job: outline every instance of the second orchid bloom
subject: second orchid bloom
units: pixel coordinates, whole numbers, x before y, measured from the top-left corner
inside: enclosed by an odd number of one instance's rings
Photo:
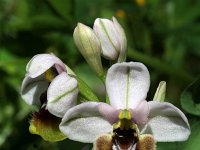
[[[61,132],[59,132],[58,126],[62,118],[68,109],[72,107],[76,104],[78,92],[78,88],[76,79],[68,75],[65,65],[60,59],[55,56],[51,54],[38,54],[31,59],[27,65],[26,70],[27,72],[22,84],[22,97],[28,105],[36,105],[39,111],[34,113],[30,122],[30,127],[29,129],[31,133],[41,135],[45,140],[52,141],[59,141],[66,138]]]

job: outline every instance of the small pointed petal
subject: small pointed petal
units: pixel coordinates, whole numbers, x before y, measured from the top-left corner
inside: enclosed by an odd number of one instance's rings
[[[161,142],[183,141],[187,140],[190,134],[190,127],[188,121],[186,117],[178,108],[171,104],[166,102],[158,102],[152,101],[150,102],[149,103],[148,101],[150,110],[149,119],[146,125],[141,129],[141,133],[143,133],[152,134],[156,141]]]
[[[159,84],[159,85],[154,96],[153,101],[164,102],[165,98],[166,88],[166,82],[165,81],[161,81]]]
[[[100,104],[104,104],[102,103],[90,102],[86,102],[84,103],[83,103],[74,107],[67,111],[62,120],[60,127],[61,132],[65,134],[68,138],[72,140],[81,142],[86,143],[93,143],[97,137],[98,136],[102,134],[108,133],[112,132],[112,126],[108,121],[103,118],[99,112],[98,108]]]
[[[47,109],[53,114],[58,117],[63,117],[63,116],[67,110],[74,106],[76,104],[78,92],[77,81],[75,80],[76,79],[71,77],[65,72],[62,73],[54,78],[49,87],[47,93],[47,98],[48,102],[47,103]]]
[[[54,116],[47,111],[47,110],[42,109],[38,112],[36,112],[34,113],[30,122],[29,130],[31,134],[35,134],[40,135],[45,141],[54,142],[61,141],[67,138],[66,137],[64,134],[60,132],[59,128],[59,124],[61,120],[61,119]]]
[[[137,143],[136,148],[136,150],[156,150],[156,143],[152,135],[148,134],[142,134],[144,135],[140,135],[139,140]]]
[[[60,74],[62,71],[66,71],[64,63],[58,58],[56,56],[49,54],[37,54],[39,55],[35,55],[28,63],[26,67],[27,75],[31,77],[32,78],[34,78],[41,75],[42,74],[47,70],[53,66],[54,65],[56,65],[56,68]]]
[[[46,91],[49,84],[48,83],[44,78],[43,76],[40,76],[36,78],[31,78],[28,76],[26,76],[23,81],[22,83],[21,92],[22,97],[27,104],[32,105],[38,105],[38,107],[41,103],[40,102],[40,96]]]
[[[68,74],[73,76],[77,76],[76,75],[72,69],[66,65],[65,66],[65,67],[67,71]]]
[[[138,125],[141,125],[146,123],[148,119],[149,111],[149,106],[147,101],[146,100],[142,100],[144,101],[141,101],[140,105],[139,103],[138,105],[135,109],[131,109],[133,121]]]
[[[134,109],[139,105],[141,101],[146,99],[147,93],[149,89],[150,82],[150,78],[149,73],[147,69],[142,63],[135,62],[132,62],[128,63],[118,63],[113,65],[108,71],[106,79],[106,87],[110,101],[111,106],[112,106],[117,109],[130,109],[128,108]]]
[[[112,135],[110,134],[103,134],[105,135],[100,135],[96,140],[94,143],[94,145],[93,149],[96,150],[112,150],[113,141],[112,140]]]
[[[101,43],[102,51],[102,55],[106,58],[113,60],[117,59],[118,56],[120,51],[120,39],[117,30],[116,30],[114,25],[112,21],[107,19],[101,19],[99,18],[95,20],[94,25],[93,27],[94,31],[99,39]]]

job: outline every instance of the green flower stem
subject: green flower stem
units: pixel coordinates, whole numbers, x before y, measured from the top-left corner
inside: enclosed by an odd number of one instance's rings
[[[181,70],[178,68],[176,68],[172,66],[170,66],[164,63],[158,59],[144,54],[132,49],[129,49],[128,52],[128,57],[134,60],[134,61],[137,60],[135,61],[140,61],[151,67],[155,68],[160,71],[167,74],[175,77],[180,80],[181,80],[186,83],[191,83],[194,79],[194,77],[186,72],[182,70]]]
[[[79,93],[82,98],[87,100],[90,101],[94,101],[98,102],[100,100],[98,98],[91,89],[83,80],[76,76],[73,76],[77,79],[78,83]]]
[[[106,103],[109,104],[110,104],[109,98],[107,93],[106,95]]]
[[[98,76],[105,86],[106,74],[107,73],[102,74],[104,75]]]

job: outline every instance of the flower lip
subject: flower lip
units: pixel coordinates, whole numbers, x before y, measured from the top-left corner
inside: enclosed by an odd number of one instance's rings
[[[138,140],[138,136],[137,135],[133,129],[124,130],[120,130],[119,128],[117,129],[116,129],[112,132],[114,132],[113,139],[113,144],[119,147],[121,148],[119,149],[128,149],[133,147]]]
[[[48,110],[44,107],[40,109],[39,112],[34,112],[32,115],[32,119],[31,117],[30,123],[29,130],[31,134],[36,134],[41,136],[44,140],[53,142],[60,141],[66,139],[66,136],[62,134],[59,130],[58,126],[61,120],[62,119],[58,118],[50,113],[49,114]]]
[[[121,149],[128,149],[133,147],[135,143],[137,143],[139,137],[138,135],[138,131],[137,126],[136,124],[132,122],[132,116],[131,112],[125,109],[126,110],[121,110],[119,114],[119,121],[113,125],[113,140],[115,145]]]

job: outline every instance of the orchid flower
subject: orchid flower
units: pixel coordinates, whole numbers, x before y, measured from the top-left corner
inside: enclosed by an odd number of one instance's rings
[[[110,105],[102,102],[86,102],[71,108],[65,114],[60,125],[60,130],[72,140],[87,143],[94,143],[94,150],[125,150],[123,149],[132,150],[142,150],[146,149],[151,150],[155,149],[155,142],[165,142],[182,141],[187,140],[190,133],[190,127],[187,119],[183,112],[173,105],[167,102],[151,101],[147,102],[146,99],[150,84],[150,76],[148,70],[142,63],[134,62],[124,63],[118,63],[111,66],[107,73],[106,80],[106,88],[110,103]]]
[[[77,97],[78,93],[78,88],[76,79],[68,75],[65,65],[59,58],[52,54],[38,54],[33,57],[28,63],[26,67],[27,72],[25,77],[22,83],[21,93],[24,100],[27,104],[31,105],[35,105],[39,108],[39,112],[34,113],[32,118],[30,122],[30,126],[29,129],[31,133],[41,135],[45,140],[54,141],[58,141],[67,137],[63,136],[60,132],[58,126],[63,116],[67,110],[76,104]],[[53,131],[55,128],[55,132]]]

